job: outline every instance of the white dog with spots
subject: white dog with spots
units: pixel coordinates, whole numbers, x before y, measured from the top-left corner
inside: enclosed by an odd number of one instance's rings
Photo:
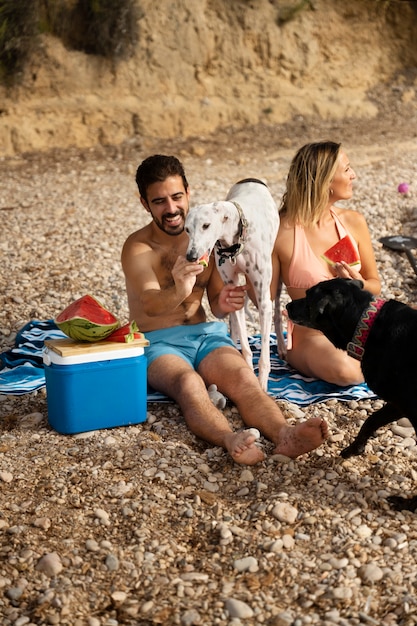
[[[259,315],[261,338],[261,352],[259,362],[259,381],[262,388],[267,391],[268,376],[270,371],[270,336],[273,312],[270,290],[272,275],[272,253],[279,225],[279,215],[277,207],[268,188],[262,181],[255,179],[245,179],[235,184],[230,190],[225,200],[197,206],[191,208],[186,218],[185,227],[189,240],[186,256],[188,261],[196,261],[214,249],[217,266],[224,282],[239,284],[239,274],[245,275],[252,285],[256,298]],[[252,367],[252,355],[248,340],[245,312],[243,308],[230,315],[232,337],[235,342],[239,337],[242,354],[248,364]]]

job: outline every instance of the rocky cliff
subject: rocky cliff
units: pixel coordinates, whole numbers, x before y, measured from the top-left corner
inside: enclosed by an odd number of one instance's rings
[[[114,64],[102,58],[66,49],[60,40],[49,35],[42,35],[41,45],[26,69],[21,83],[12,89],[0,88],[0,156],[61,147],[86,147],[132,142],[143,136],[170,138],[210,134],[220,128],[262,124],[281,124],[297,117],[326,119],[369,118],[378,115],[378,102],[372,95],[375,87],[384,83],[398,85],[401,99],[416,99],[417,83],[406,79],[409,68],[417,67],[417,14],[408,2],[373,0],[311,0],[292,19],[282,20],[282,10],[296,4],[295,0],[167,0],[138,0],[141,10],[139,42],[133,58]]]

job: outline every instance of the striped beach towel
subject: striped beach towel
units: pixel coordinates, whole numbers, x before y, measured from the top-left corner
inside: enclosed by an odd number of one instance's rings
[[[11,395],[22,395],[38,390],[45,386],[45,379],[42,355],[45,340],[64,338],[65,336],[56,326],[52,320],[41,321],[33,320],[22,327],[17,334],[14,347],[0,354],[0,394]],[[297,405],[305,406],[315,403],[324,402],[332,398],[343,401],[367,399],[372,399],[376,397],[365,384],[344,387],[340,387],[317,379],[304,377],[277,356],[276,335],[271,333],[270,338],[271,360],[271,369],[268,385],[268,394],[277,399],[286,400]],[[256,374],[260,353],[260,336],[254,336],[249,338]],[[148,389],[148,402],[165,402],[170,400],[165,396]]]

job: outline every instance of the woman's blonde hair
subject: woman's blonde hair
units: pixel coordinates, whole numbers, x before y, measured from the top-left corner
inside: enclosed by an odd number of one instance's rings
[[[341,144],[329,141],[309,143],[299,149],[291,163],[286,182],[286,189],[281,202],[280,212],[286,215],[290,224],[299,224],[306,226],[316,223],[319,219],[329,200],[331,182],[336,172]]]

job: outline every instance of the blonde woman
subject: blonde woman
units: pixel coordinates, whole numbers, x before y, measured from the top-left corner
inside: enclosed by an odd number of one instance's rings
[[[356,211],[339,207],[336,203],[342,200],[350,200],[353,192],[352,188],[356,175],[339,143],[324,141],[305,145],[299,149],[291,163],[280,209],[280,226],[274,250],[274,275],[272,285],[272,296],[276,291],[280,280],[284,283],[291,299],[304,297],[306,290],[321,281],[336,277],[361,279],[364,283],[364,288],[376,295],[380,293],[381,286],[367,223],[363,215]],[[286,359],[290,365],[303,374],[342,386],[360,383],[364,381],[359,362],[348,355],[345,351],[335,348],[321,332],[289,323]],[[331,266],[320,256],[345,235],[348,235],[358,252],[360,263],[351,267],[344,262]]]

